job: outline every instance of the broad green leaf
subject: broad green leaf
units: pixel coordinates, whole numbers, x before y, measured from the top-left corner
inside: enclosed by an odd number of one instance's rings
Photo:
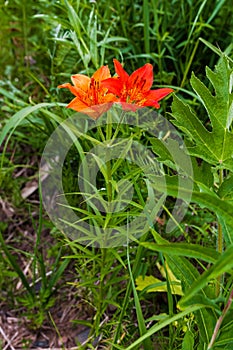
[[[206,311],[208,309],[213,309],[208,311],[216,310],[218,312],[220,312],[220,308],[219,307],[216,303],[215,300],[213,300],[207,297],[204,294],[198,293],[194,296],[193,296],[189,306],[194,305],[198,305],[204,307],[205,307]],[[212,330],[214,329],[216,318],[215,318],[211,320],[212,324]]]
[[[193,350],[194,342],[194,337],[193,333],[189,330],[187,330],[184,337],[182,344],[182,350]]]
[[[229,200],[233,201],[233,176],[230,176],[224,180],[219,188],[217,194],[218,192],[219,197],[220,197],[225,200]]]
[[[210,164],[203,160],[202,161],[200,165],[197,164],[197,161],[195,157],[191,157],[192,163],[193,172],[194,182],[197,183],[201,183],[205,185],[209,188],[213,188],[214,182],[214,178],[211,164]]]
[[[209,262],[216,262],[220,255],[216,250],[202,246],[197,244],[183,243],[172,243],[165,245],[158,244],[147,242],[143,243],[140,244],[151,250],[158,251],[163,253],[172,255],[183,256],[199,259]]]
[[[215,312],[211,309],[203,306],[200,311],[195,312],[195,319],[197,323],[201,341],[203,341],[205,345],[209,343],[212,337],[213,332],[217,321],[217,317]],[[207,349],[207,348],[208,347],[204,348]]]
[[[233,100],[233,96],[231,95],[232,89],[231,84],[232,86],[232,69],[230,69],[229,64],[227,58],[223,56],[216,67],[215,72],[210,69],[211,68],[206,67],[206,74],[208,78],[212,84],[215,90],[215,95],[206,96],[206,87],[203,89],[198,89],[199,85],[199,80],[197,79],[191,80],[192,87],[202,100],[203,103],[211,120],[212,126],[216,134],[218,134],[219,130],[227,128],[229,129],[231,122],[231,116],[229,113]]]
[[[144,276],[139,276],[136,280],[137,290],[141,291],[154,292],[167,292],[167,283],[166,281],[162,281],[157,278],[153,276],[148,276],[142,277]],[[183,294],[181,287],[180,281],[177,280],[173,274],[170,277],[170,286],[172,294],[180,295],[184,295]]]
[[[173,124],[183,131],[187,135],[188,139],[191,139],[193,143],[193,146],[188,148],[190,155],[197,156],[202,159],[212,164],[218,163],[218,159],[215,155],[214,150],[217,149],[211,134],[202,124],[202,123],[191,109],[190,106],[181,101],[176,95],[174,98],[172,105],[172,114],[175,119],[173,122]]]
[[[183,200],[192,201],[211,210],[218,215],[225,219],[229,227],[233,228],[233,204],[228,201],[225,201],[218,197],[215,192],[211,191],[211,190],[207,193],[189,190],[189,179],[187,179],[187,183],[184,187],[185,181],[183,181],[183,187],[179,184],[179,180],[178,176],[165,176],[166,182],[164,181],[164,177],[154,176],[156,175],[150,175],[152,187],[153,185],[157,191],[158,190],[166,193],[169,195],[183,199]]]
[[[187,138],[191,144],[189,148],[189,154],[198,157],[213,165],[233,170],[233,151],[232,147],[233,141],[233,134],[230,128],[233,117],[233,105],[232,82],[232,70],[228,58],[223,55],[215,69],[215,72],[207,67],[206,74],[214,89],[214,93],[203,84],[193,73],[191,80],[192,87],[205,108],[208,116],[210,119],[212,128],[211,132],[204,127],[195,112],[186,104],[175,96],[172,106],[172,114],[175,119],[173,123],[181,129],[185,133]]]
[[[228,247],[233,244],[233,230],[231,226],[224,220],[224,218],[219,215],[217,215],[218,219],[218,222],[221,226],[223,234],[225,245],[226,243],[226,247]]]
[[[217,318],[215,311],[211,308],[206,309],[207,305],[213,307],[214,307],[210,299],[209,301],[208,295],[211,295],[211,289],[207,287],[205,290],[201,290],[200,296],[191,299],[189,305],[186,305],[188,308],[192,306],[198,306],[202,305],[199,311],[195,312],[195,317],[196,317],[199,330],[202,339],[204,343],[208,344],[211,338]],[[198,270],[184,257],[177,256],[169,254],[165,254],[165,258],[167,262],[169,267],[175,275],[177,279],[181,281],[185,294],[200,276]],[[160,244],[170,245],[168,244],[170,243],[160,236],[155,230],[151,230],[152,233],[156,242]]]
[[[198,292],[204,288],[207,284],[207,283],[221,275],[229,271],[233,268],[233,246],[230,246],[219,258],[215,264],[213,265],[207,270],[191,285],[189,289],[185,291],[185,293],[184,297],[180,300],[179,304],[181,308],[182,308],[189,304],[190,299]]]

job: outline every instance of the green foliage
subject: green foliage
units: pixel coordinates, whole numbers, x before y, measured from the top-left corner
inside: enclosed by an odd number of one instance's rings
[[[214,87],[215,95],[211,93],[201,81],[193,75],[191,81],[192,87],[204,105],[210,119],[212,130],[208,131],[190,107],[179,99],[175,97],[172,107],[172,114],[175,119],[173,123],[182,130],[191,155],[200,159],[204,162],[211,164],[213,172],[220,173],[218,187],[208,187],[195,178],[196,173],[194,170],[194,180],[200,192],[193,190],[192,199],[197,203],[215,211],[219,219],[218,239],[219,245],[218,252],[202,246],[182,243],[169,243],[153,230],[153,234],[157,244],[149,243],[142,243],[143,246],[163,254],[170,268],[178,280],[182,283],[184,294],[177,305],[182,310],[195,305],[200,306],[202,310],[195,311],[195,317],[200,333],[200,344],[205,344],[210,350],[215,342],[219,328],[217,321],[222,322],[220,314],[218,292],[219,277],[226,273],[232,274],[232,252],[231,237],[232,225],[229,221],[233,211],[230,206],[224,213],[218,213],[218,206],[223,209],[226,204],[231,206],[232,195],[231,197],[232,147],[232,116],[232,70],[230,62],[226,56],[222,56],[214,72],[207,68],[206,72]],[[187,190],[180,188],[175,176],[167,177],[166,186],[168,193],[186,199]],[[167,150],[157,141],[153,150],[160,155],[160,160],[172,168],[174,165],[170,156],[166,157]],[[200,260],[206,261],[212,265],[199,274],[197,267]],[[222,336],[222,341],[218,344],[227,345],[227,333]],[[223,252],[221,242],[224,236],[224,244],[229,247]],[[214,202],[219,200],[219,193],[223,202],[215,207]],[[196,266],[187,260],[187,257],[196,259]],[[194,343],[187,334],[187,342]],[[216,291],[211,287],[213,283],[217,286]],[[157,180],[156,184],[159,189],[161,184]],[[230,305],[225,295],[225,304]],[[228,174],[225,182],[223,174]],[[228,220],[225,214],[227,210],[229,214]],[[222,313],[224,318],[228,309]],[[182,346],[186,346],[184,340]]]
[[[75,260],[76,269],[73,273],[78,293],[92,309],[91,321],[76,320],[81,324],[86,322],[92,329],[92,334],[99,334],[104,330],[107,345],[114,349],[139,349],[143,344],[146,349],[156,348],[158,339],[165,349],[207,349],[213,343],[213,349],[232,349],[232,329],[231,310],[222,311],[229,301],[229,291],[232,287],[233,202],[232,105],[232,34],[231,27],[233,11],[231,0],[209,1],[159,1],[155,0],[131,1],[79,1],[75,0],[31,2],[15,0],[3,2],[0,6],[1,23],[0,88],[1,115],[0,120],[0,205],[9,201],[14,207],[21,206],[25,213],[29,210],[20,193],[24,180],[13,177],[19,166],[26,169],[32,157],[28,152],[24,164],[12,158],[13,150],[23,152],[18,145],[29,145],[35,154],[41,155],[47,138],[71,113],[62,107],[70,97],[64,92],[58,92],[57,85],[70,80],[70,75],[76,73],[91,74],[102,65],[111,66],[114,57],[124,62],[129,73],[147,62],[153,63],[157,85],[172,86],[179,91],[174,98],[170,119],[182,133],[191,159],[193,174],[188,178],[185,154],[177,142],[171,142],[169,148],[178,151],[175,161],[166,144],[159,139],[148,136],[147,131],[112,124],[111,130],[101,126],[81,137],[75,145],[74,158],[70,149],[63,171],[63,184],[69,205],[87,222],[106,227],[111,227],[128,223],[132,217],[140,214],[145,205],[148,189],[142,169],[125,159],[134,139],[152,150],[162,165],[163,176],[151,177],[157,188],[149,188],[150,196],[156,191],[166,192],[169,196],[164,206],[165,225],[160,221],[136,242],[119,249],[90,248],[64,238],[59,239],[69,247],[69,255],[62,259],[64,250],[55,246],[51,253],[54,259],[50,276],[46,273],[48,263],[40,249],[42,228],[48,222],[42,211],[41,197],[38,219],[34,224],[36,243],[28,256],[32,261],[32,281],[28,279],[16,257],[16,253],[25,255],[6,241],[11,218],[0,222],[0,288],[6,291],[0,298],[25,307],[26,313],[37,329],[43,324],[47,313],[56,300],[53,289],[62,282],[69,262]],[[78,187],[76,173],[81,161],[92,148],[110,139],[116,130],[123,139],[131,135],[130,143],[122,145],[121,157],[110,162],[103,157],[96,157],[84,166],[84,173],[88,175],[88,168],[98,165],[100,170],[93,196],[104,208],[111,199],[121,210],[119,192],[125,200],[126,211],[105,215],[97,208],[91,208]],[[153,283],[160,280],[164,291],[155,295],[136,290],[134,282],[146,275],[154,276],[145,288],[153,290]],[[182,223],[178,224],[173,216],[172,208],[177,197],[191,203]],[[169,232],[170,242],[164,238],[168,213],[175,229]],[[172,290],[174,278],[180,282],[183,296],[173,295]],[[127,200],[128,183],[135,185],[132,201]],[[165,275],[154,277],[157,262],[162,265]],[[68,122],[63,125],[71,138],[77,136]],[[20,280],[22,286],[19,295],[15,296],[15,280]],[[177,169],[185,176],[181,186],[177,175]],[[161,304],[161,295],[165,291],[167,300]],[[217,252],[213,244],[213,237],[217,235]],[[106,314],[111,315],[107,324],[103,324]],[[86,177],[85,187],[89,189],[90,181]],[[216,322],[220,319],[220,328],[216,330]],[[116,309],[109,314],[109,305]],[[165,101],[161,110],[165,112]],[[71,226],[78,223],[66,222]]]
[[[193,350],[194,348],[194,338],[193,334],[189,329],[185,334],[182,344],[182,350]]]
[[[193,74],[191,80],[192,87],[203,104],[205,108],[211,123],[211,133],[202,125],[200,120],[191,109],[176,97],[172,107],[172,114],[175,119],[174,124],[180,128],[187,136],[187,141],[189,141],[189,153],[192,155],[202,159],[218,168],[233,169],[231,143],[232,145],[233,137],[231,126],[232,120],[232,107],[233,103],[232,82],[232,69],[227,57],[223,56],[216,68],[215,72],[206,67],[206,75],[211,82],[214,88],[215,95],[213,95],[207,87]]]

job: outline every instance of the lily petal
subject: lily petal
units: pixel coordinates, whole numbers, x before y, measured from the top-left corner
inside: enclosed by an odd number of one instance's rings
[[[128,88],[132,88],[135,86],[139,89],[144,91],[148,91],[151,87],[153,83],[153,66],[150,64],[148,63],[133,72],[130,76],[128,80]]]
[[[79,95],[75,87],[69,83],[65,83],[63,84],[58,86],[58,88],[66,88],[70,90],[72,94],[76,95],[74,96],[79,96]]]
[[[90,78],[82,74],[71,75],[71,80],[74,86],[86,92],[87,91],[88,91],[89,84],[90,82]]]
[[[163,88],[155,90],[151,90],[146,94],[146,98],[150,100],[154,100],[158,101],[162,99],[168,95],[169,94],[173,92],[174,90],[170,88]]]
[[[123,68],[121,64],[118,60],[114,59],[113,59],[115,70],[117,74],[123,82],[126,82],[128,80],[129,76],[129,75]]]
[[[109,92],[114,94],[118,96],[120,96],[122,88],[123,88],[123,84],[121,79],[119,78],[110,78],[105,80],[104,79],[101,83],[101,87],[102,86],[108,89]]]
[[[88,106],[86,102],[85,104],[85,102],[81,100],[77,97],[78,98],[74,98],[66,107],[67,108],[71,108],[76,111],[79,112],[87,108]]]
[[[92,78],[93,78],[97,81],[101,81],[103,80],[111,77],[110,71],[108,67],[109,66],[103,66],[97,70],[92,76]]]

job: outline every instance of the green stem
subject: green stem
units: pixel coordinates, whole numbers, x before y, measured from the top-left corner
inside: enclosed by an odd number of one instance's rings
[[[167,284],[167,295],[168,303],[169,317],[173,317],[174,315],[174,311],[173,313],[174,308],[173,299],[171,289],[171,283],[167,269],[163,255],[163,254],[160,253],[159,255],[165,271]],[[173,340],[174,329],[172,324],[170,324],[169,327],[169,347],[172,348]]]
[[[186,79],[192,63],[198,47],[199,41],[200,40],[197,40],[190,58],[189,59],[188,63],[187,63],[185,71],[183,77],[182,81],[180,85],[181,89],[184,86]]]
[[[217,246],[217,250],[221,255],[223,251],[223,233],[222,226],[218,221],[218,229]],[[216,283],[216,296],[218,297],[220,293],[221,289],[222,276],[219,276]],[[223,169],[220,169],[219,176],[219,185],[220,187],[223,181]]]
[[[106,248],[101,248],[101,262],[99,292],[99,297],[96,315],[93,329],[99,329],[102,314],[104,310],[104,306],[105,290],[106,265],[106,261],[107,253]],[[121,123],[124,117],[124,111],[122,114],[113,135],[111,114],[108,114],[107,118],[106,131],[106,138],[104,134],[101,127],[97,126],[101,138],[106,144],[106,141],[109,142],[109,147],[116,138],[120,128]],[[106,167],[106,172],[107,174],[106,183],[107,199],[110,204],[113,198],[112,179],[112,169],[110,157],[108,155],[109,150],[106,146],[106,160],[107,158]],[[111,213],[106,213],[105,225],[107,228],[109,221],[111,218]],[[105,246],[103,243],[103,247]]]
[[[101,260],[100,277],[99,292],[99,296],[97,308],[97,311],[94,324],[93,331],[97,331],[96,332],[97,337],[99,333],[99,326],[101,321],[101,317],[103,312],[103,303],[105,295],[105,275],[106,265],[105,267],[106,261],[106,248],[101,248]]]
[[[101,139],[101,141],[105,141],[105,137],[103,133],[102,129],[100,125],[98,125],[97,128],[98,131]]]
[[[22,8],[22,13],[23,31],[24,49],[24,56],[26,59],[25,58],[26,67],[29,68],[28,51],[28,42],[27,28],[28,18],[27,20],[26,6],[25,1],[23,1]]]
[[[111,160],[110,160],[106,162],[107,172],[107,181],[106,185],[107,191],[108,202],[111,202],[112,200],[112,175]],[[112,142],[112,120],[111,115],[112,114],[108,113],[107,118],[106,133],[106,140]],[[107,146],[106,150],[107,160],[109,157],[109,150]]]
[[[232,289],[229,296],[228,300],[223,310],[221,315],[217,321],[215,327],[212,337],[208,346],[207,350],[210,350],[213,346],[215,341],[218,334],[218,332],[223,321],[223,320],[231,306],[233,298],[233,289]]]
[[[107,167],[107,185],[106,183],[107,192],[108,202],[110,203],[112,200],[112,176],[111,161],[108,161],[106,165]]]
[[[112,118],[111,113],[109,113],[107,114],[107,118],[106,133],[106,140],[111,140],[112,134]]]
[[[119,123],[118,123],[115,131],[111,139],[111,144],[112,144],[114,140],[115,140],[117,136],[122,122],[125,115],[125,112],[123,111],[120,118]]]

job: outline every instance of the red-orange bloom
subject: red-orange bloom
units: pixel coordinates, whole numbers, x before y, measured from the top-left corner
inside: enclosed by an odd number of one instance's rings
[[[119,61],[114,58],[114,64],[117,77],[105,79],[101,84],[111,93],[112,93],[118,97],[120,102],[124,104],[134,104],[140,106],[152,106],[158,109],[160,106],[158,102],[172,92],[174,90],[170,88],[165,88],[154,90],[150,90],[153,83],[153,66],[148,63],[142,67],[136,70],[130,75],[125,71]]]
[[[93,119],[97,119],[101,114],[105,112],[110,108],[112,103],[118,100],[114,94],[108,93],[108,89],[102,85],[102,81],[107,79],[111,77],[111,75],[108,66],[103,66],[95,72],[91,78],[82,74],[78,74],[71,76],[72,86],[69,82],[58,86],[58,88],[68,88],[75,97],[67,106],[67,108],[70,108],[76,111],[85,113]]]

